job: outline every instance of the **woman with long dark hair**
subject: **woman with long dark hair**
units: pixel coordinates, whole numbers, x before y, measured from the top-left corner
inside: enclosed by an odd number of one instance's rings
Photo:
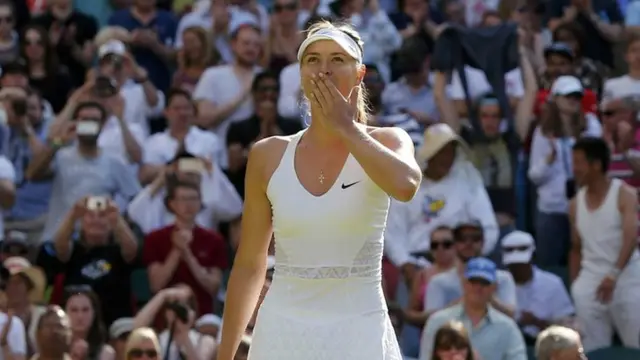
[[[466,330],[461,322],[452,321],[442,326],[436,333],[435,337],[433,353],[431,357],[432,360],[478,360],[474,353]]]
[[[64,305],[66,312],[69,316],[73,338],[72,344],[79,342],[86,342],[86,354],[82,357],[87,360],[114,360],[115,354],[113,348],[106,343],[107,339],[106,331],[102,320],[100,303],[95,293],[88,288],[80,287],[82,288],[71,288],[65,300]]]
[[[30,85],[41,93],[44,99],[49,102],[56,113],[62,110],[72,89],[72,84],[70,76],[67,71],[66,67],[60,66],[55,50],[51,44],[47,32],[43,27],[36,25],[28,25],[23,30],[20,49],[21,55],[26,61]]]

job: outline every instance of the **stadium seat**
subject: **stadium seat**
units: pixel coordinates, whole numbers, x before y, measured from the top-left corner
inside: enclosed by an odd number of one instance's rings
[[[137,269],[132,272],[131,277],[131,281],[132,293],[135,299],[138,304],[143,304],[147,302],[151,299],[153,295],[151,291],[149,283],[148,276],[146,269]]]
[[[636,349],[621,347],[614,347],[599,349],[588,353],[586,357],[590,360],[635,360],[640,359],[640,349]]]

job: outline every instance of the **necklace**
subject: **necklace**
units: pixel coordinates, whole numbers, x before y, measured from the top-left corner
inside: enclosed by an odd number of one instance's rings
[[[323,170],[320,170],[320,175],[319,173],[318,179],[321,184],[323,184],[325,178],[323,172]]]

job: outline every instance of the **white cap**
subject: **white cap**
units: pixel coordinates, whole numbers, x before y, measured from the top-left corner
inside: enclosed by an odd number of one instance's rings
[[[502,240],[502,252],[503,254],[502,261],[504,265],[517,264],[525,264],[530,263],[535,249],[535,242],[533,237],[528,233],[521,231],[514,231],[506,235]],[[519,247],[523,248],[528,247],[524,250],[514,249],[507,252],[503,250],[506,248],[517,248]]]
[[[341,30],[333,28],[324,28],[326,29],[321,29],[307,37],[303,42],[300,47],[297,54],[298,61],[301,61],[305,51],[312,44],[317,41],[324,40],[328,40],[336,42],[348,55],[355,59],[360,63],[362,63],[362,54],[359,46],[354,40]]]
[[[584,89],[580,80],[574,76],[566,75],[557,78],[552,85],[551,90],[551,94],[554,95],[564,96],[577,93],[582,94],[584,93]]]
[[[221,327],[222,321],[222,319],[218,316],[214,314],[205,314],[196,320],[195,325],[196,326],[204,326],[209,325],[214,326]]]
[[[122,41],[118,40],[109,40],[98,49],[98,58],[102,58],[107,55],[112,54],[123,56],[126,52],[126,46]]]

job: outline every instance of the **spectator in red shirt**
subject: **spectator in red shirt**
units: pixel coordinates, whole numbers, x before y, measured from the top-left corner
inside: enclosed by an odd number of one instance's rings
[[[222,281],[222,271],[228,268],[229,264],[228,254],[225,241],[220,235],[212,231],[197,226],[195,220],[202,206],[200,189],[199,185],[193,182],[179,181],[175,178],[169,180],[165,202],[166,208],[175,215],[175,223],[169,226],[157,230],[147,235],[143,250],[143,260],[148,269],[151,290],[155,293],[164,288],[183,283],[192,288],[196,298],[199,315],[212,313],[214,299],[218,292]]]

